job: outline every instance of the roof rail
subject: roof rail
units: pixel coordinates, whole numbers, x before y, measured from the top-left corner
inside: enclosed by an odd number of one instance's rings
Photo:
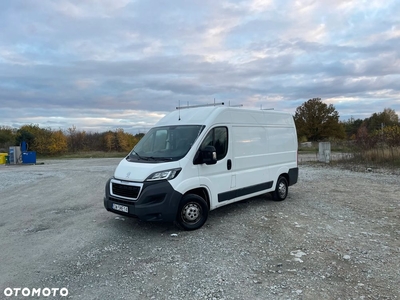
[[[189,108],[204,107],[211,106],[224,105],[224,102],[220,102],[220,103],[207,104],[201,105],[195,105],[179,106],[175,108],[177,109],[185,109]]]
[[[262,103],[260,109],[261,110],[274,110],[274,108],[263,108]]]

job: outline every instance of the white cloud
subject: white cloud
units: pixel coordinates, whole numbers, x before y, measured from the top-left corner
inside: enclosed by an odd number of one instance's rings
[[[96,84],[96,81],[92,79],[88,78],[86,79],[81,79],[76,81],[75,84],[79,89],[86,89],[92,87]]]
[[[49,3],[55,11],[61,14],[71,18],[81,19],[82,18],[95,17],[108,18],[113,16],[115,12],[127,6],[131,1],[129,0],[83,0],[85,1],[77,0],[57,0],[59,1]]]
[[[301,0],[296,1],[260,0],[241,1],[181,0],[160,2],[152,0],[64,0],[56,1],[16,0],[0,3],[0,25],[2,29],[0,40],[0,101],[5,109],[0,110],[1,125],[19,124],[36,122],[57,128],[72,126],[101,129],[125,126],[132,128],[154,124],[161,115],[177,106],[179,101],[192,104],[212,103],[213,99],[233,104],[243,104],[248,107],[269,107],[294,112],[297,106],[310,98],[319,97],[337,105],[341,115],[350,115],[361,110],[366,114],[378,111],[383,104],[400,112],[400,64],[398,53],[400,46],[400,32],[398,21],[399,1],[331,0],[327,1]]]
[[[273,0],[253,0],[249,2],[249,7],[250,11],[258,12],[262,12],[267,10],[273,6],[274,4]]]

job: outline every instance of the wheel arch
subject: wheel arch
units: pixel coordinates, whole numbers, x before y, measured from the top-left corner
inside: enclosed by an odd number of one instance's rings
[[[280,177],[284,177],[288,183],[289,186],[290,184],[290,177],[288,173],[287,172],[283,172],[281,173],[276,177],[276,181],[275,181],[274,185],[276,188],[276,184],[278,183]]]
[[[284,177],[287,181],[289,185],[290,183],[290,178],[288,173],[283,173],[279,175],[278,178],[279,179],[280,177]]]
[[[209,210],[210,208],[210,199],[209,194],[206,188],[202,188],[200,187],[198,188],[192,189],[185,192],[182,196],[182,197],[188,194],[193,194],[197,195],[201,197],[206,201]]]

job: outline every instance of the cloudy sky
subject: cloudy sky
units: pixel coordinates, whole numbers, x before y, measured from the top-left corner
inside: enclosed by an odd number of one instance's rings
[[[147,129],[178,105],[196,105],[217,102],[257,109],[270,108],[294,113],[297,107],[310,98],[318,97],[328,104],[334,104],[343,121],[349,117],[364,118],[387,107],[394,109],[400,116],[400,0],[292,0],[245,0],[241,1],[187,0],[1,0],[0,6],[0,126],[20,127],[25,124],[37,124],[41,127],[58,130],[74,126],[79,130],[98,132],[120,128],[133,133]]]

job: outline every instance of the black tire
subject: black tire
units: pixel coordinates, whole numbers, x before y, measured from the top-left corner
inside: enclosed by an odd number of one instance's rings
[[[206,221],[208,217],[208,213],[209,209],[207,204],[205,200],[201,197],[197,195],[193,194],[186,194],[181,200],[178,211],[177,216],[177,220],[178,225],[184,229],[189,231],[198,229],[203,226]]]
[[[281,201],[285,200],[288,194],[288,182],[285,177],[281,176],[280,178],[279,176],[277,183],[276,188],[273,194],[273,197],[275,201]]]

